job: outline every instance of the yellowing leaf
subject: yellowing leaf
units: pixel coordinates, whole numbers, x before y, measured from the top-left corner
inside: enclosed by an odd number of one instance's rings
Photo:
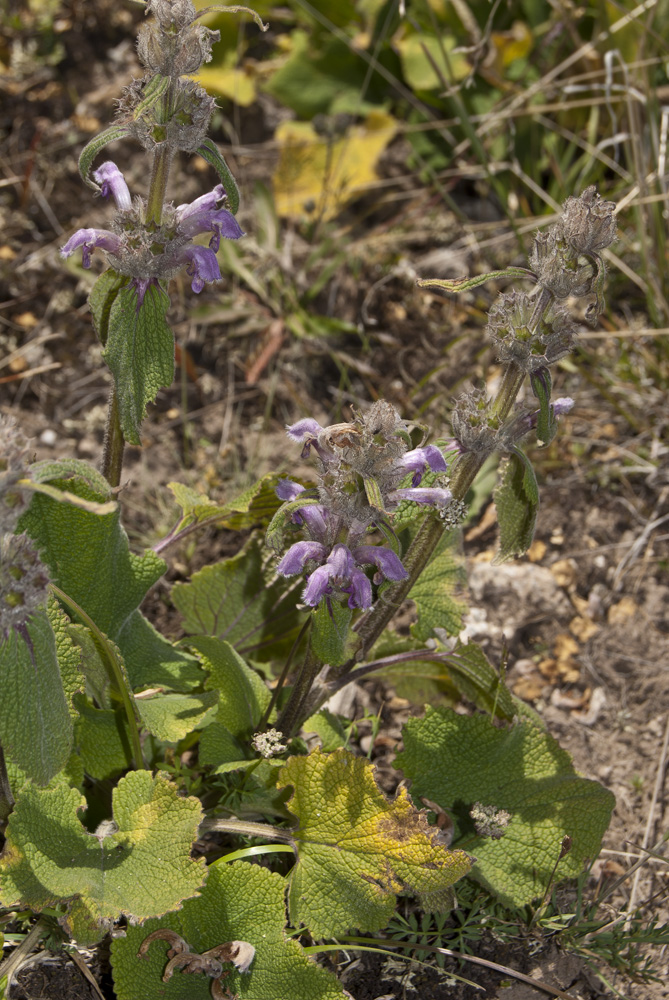
[[[225,97],[242,107],[248,107],[253,103],[256,97],[255,79],[245,70],[236,67],[237,57],[235,51],[229,53],[222,64],[203,67],[194,79],[209,93]]]
[[[376,165],[381,154],[396,133],[396,122],[391,116],[379,111],[372,111],[366,118],[363,124],[354,126],[341,139],[329,142],[317,134],[310,123],[289,121],[280,124],[274,135],[280,149],[279,161],[273,180],[276,209],[280,216],[319,216],[325,219],[333,217],[345,203],[355,197],[376,180]]]
[[[496,51],[497,61],[502,67],[506,67],[515,60],[526,56],[531,50],[533,46],[533,37],[528,25],[520,21],[515,21],[512,27],[509,31],[491,33],[491,41]]]
[[[429,827],[425,812],[416,809],[403,788],[393,802],[389,802],[375,783],[372,763],[341,749],[331,754],[313,753],[306,757],[292,757],[279,773],[279,786],[292,785],[295,792],[287,805],[300,821],[295,836],[298,861],[291,873],[289,904],[293,924],[305,923],[315,938],[337,936],[353,928],[371,932],[385,927],[393,912],[397,893],[410,892],[421,897],[434,910],[451,903],[451,885],[470,870],[472,861],[464,851],[449,851],[442,844],[440,831]]]

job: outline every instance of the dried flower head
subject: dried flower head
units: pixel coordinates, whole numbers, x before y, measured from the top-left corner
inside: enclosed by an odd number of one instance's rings
[[[492,401],[485,390],[475,388],[459,396],[451,416],[451,423],[454,437],[463,452],[471,452],[481,455],[491,455],[496,448],[500,424],[492,409]]]
[[[616,240],[617,230],[614,202],[602,200],[593,184],[585,190],[580,197],[569,197],[564,204],[560,225],[564,238],[577,254],[595,254],[611,245]]]
[[[25,534],[17,535],[5,534],[0,539],[0,638],[7,637],[11,628],[22,626],[37,609],[46,605],[48,593],[49,574],[30,538]]]
[[[488,318],[488,334],[496,345],[499,361],[512,362],[529,374],[540,368],[550,366],[568,354],[572,347],[575,333],[575,326],[569,314],[559,306],[552,305],[545,311],[536,310],[537,299],[533,299],[523,292],[513,292],[508,294],[500,295],[490,310]]]
[[[20,488],[15,485],[26,476],[29,456],[29,442],[13,417],[0,416],[0,534],[13,532],[19,517],[26,505],[24,496]]]

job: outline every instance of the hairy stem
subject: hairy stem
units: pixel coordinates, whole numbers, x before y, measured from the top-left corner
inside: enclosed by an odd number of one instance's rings
[[[118,399],[115,386],[111,387],[109,398],[107,420],[103,448],[103,455],[101,467],[102,474],[112,487],[116,487],[120,485],[125,440],[121,429],[118,405]]]
[[[299,724],[307,717],[302,710],[314,682],[323,665],[322,661],[315,656],[310,645],[288,701],[281,712],[276,723],[276,728],[286,736],[291,736],[299,728]]]

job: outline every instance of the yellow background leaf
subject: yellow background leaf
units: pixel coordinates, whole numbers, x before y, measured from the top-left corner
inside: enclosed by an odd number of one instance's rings
[[[318,216],[327,219],[335,215],[343,205],[375,181],[377,176],[375,168],[381,154],[395,134],[397,125],[393,117],[377,110],[370,113],[362,124],[352,127],[342,138],[330,143],[317,134],[310,123],[290,121],[281,123],[274,134],[280,149],[279,161],[273,180],[276,209],[280,216]]]

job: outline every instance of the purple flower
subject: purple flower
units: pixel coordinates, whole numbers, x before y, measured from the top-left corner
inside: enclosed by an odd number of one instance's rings
[[[93,174],[93,178],[100,184],[103,197],[113,196],[119,211],[124,212],[129,211],[132,206],[129,189],[122,173],[113,161],[105,161]]]
[[[338,592],[348,594],[348,608],[370,608],[373,600],[371,582],[360,566],[368,564],[376,565],[377,571],[373,579],[378,585],[384,578],[395,581],[407,578],[407,573],[398,556],[390,550],[383,547],[365,545],[356,547],[352,552],[345,544],[337,543],[328,551],[327,547],[315,541],[300,541],[291,546],[277,567],[277,571],[284,576],[296,575],[304,570],[306,564],[311,560],[322,563],[309,574],[303,596],[304,603],[315,607],[326,597]]]
[[[284,576],[296,575],[302,572],[307,562],[312,561],[323,562],[327,554],[327,549],[320,543],[316,541],[301,541],[292,545],[282,559],[277,567],[277,572]]]
[[[395,490],[390,496],[392,500],[408,500],[416,503],[440,507],[444,507],[452,501],[452,494],[450,490],[443,488],[433,488],[409,487]]]
[[[357,564],[372,564],[376,566],[378,571],[374,579],[377,584],[384,578],[395,581],[406,579],[408,574],[399,557],[391,550],[380,546],[362,545],[355,548],[352,553]]]
[[[216,255],[212,249],[196,245],[191,245],[184,248],[177,257],[178,263],[187,264],[187,274],[192,278],[191,285],[192,291],[198,294],[203,290],[205,283],[220,280],[221,276],[219,265]]]
[[[71,237],[61,249],[60,253],[64,257],[68,257],[81,246],[82,252],[82,264],[85,269],[90,268],[91,262],[90,252],[97,247],[113,254],[118,254],[122,246],[122,241],[119,236],[107,230],[93,229],[80,229]]]
[[[190,203],[179,206],[176,210],[176,216],[180,233],[190,237],[206,232],[214,232],[208,246],[215,252],[219,249],[221,237],[232,239],[237,239],[245,235],[232,213],[221,207],[217,207],[217,203],[226,197],[221,184],[212,191],[198,198]]]
[[[438,473],[447,472],[447,465],[440,449],[433,444],[406,452],[402,457],[401,462],[407,472],[413,472],[412,484],[414,487],[419,485],[425,472],[428,468],[432,471]]]

